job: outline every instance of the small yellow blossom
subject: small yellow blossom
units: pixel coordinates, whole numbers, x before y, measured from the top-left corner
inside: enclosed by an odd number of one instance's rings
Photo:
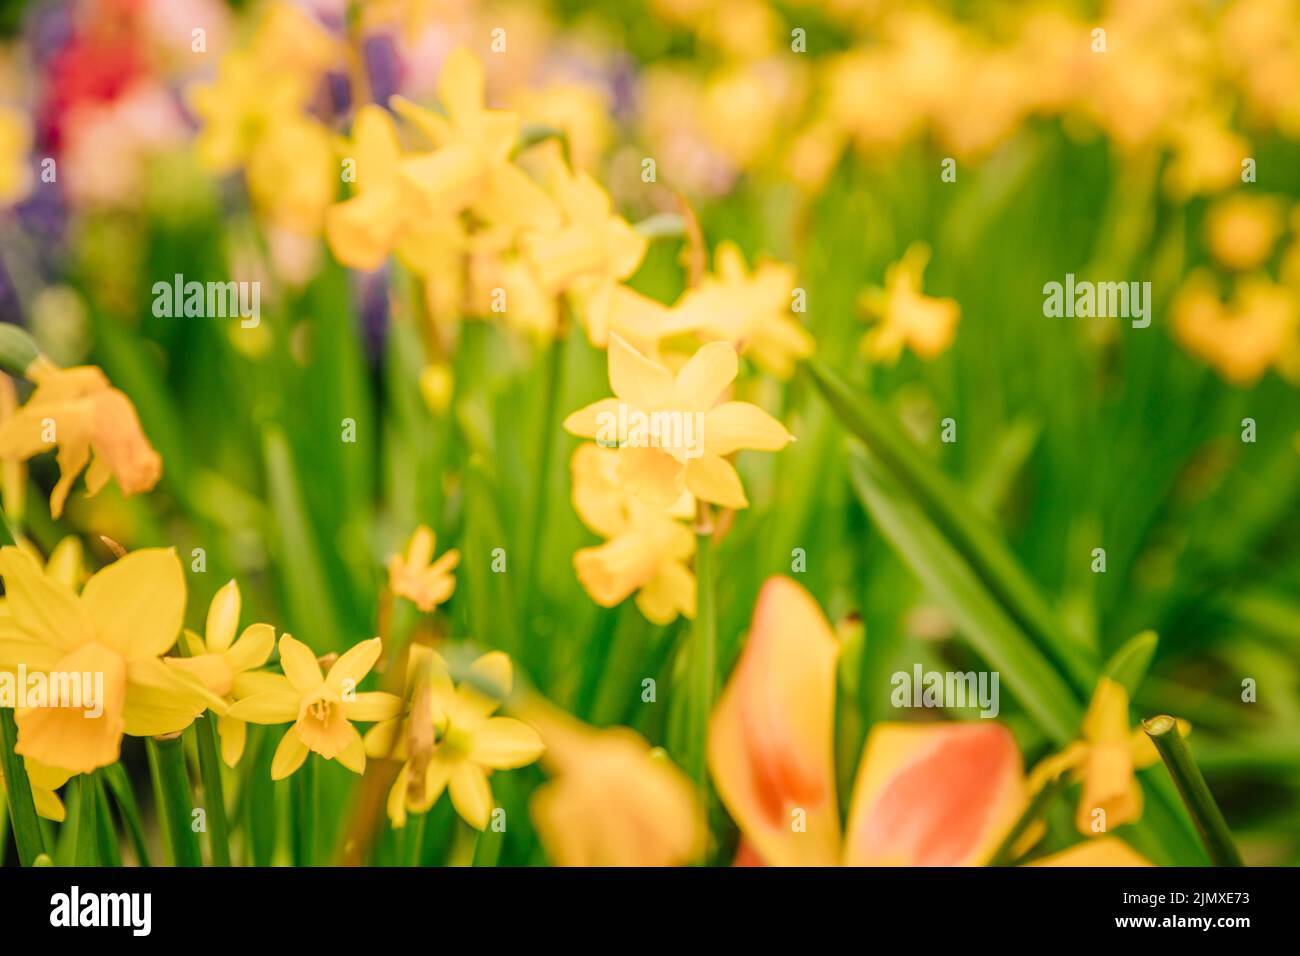
[[[57,792],[73,774],[68,771],[47,767],[32,759],[24,758],[24,765],[31,787],[35,809],[40,816],[56,822],[63,822],[66,815],[65,808]],[[7,792],[2,766],[0,766],[0,798],[4,797]]]
[[[1220,301],[1212,276],[1202,270],[1193,273],[1177,292],[1171,305],[1172,324],[1175,337],[1191,353],[1212,365],[1224,379],[1238,386],[1251,386],[1274,364],[1282,370],[1295,347],[1300,326],[1300,305],[1294,292],[1261,275],[1240,279],[1231,304]]]
[[[1268,260],[1276,242],[1283,230],[1283,218],[1277,201],[1270,197],[1245,195],[1241,194],[1221,200],[1210,209],[1206,219],[1206,227],[1210,250],[1216,261],[1227,268],[1238,271],[1247,271],[1258,268]]]
[[[383,650],[380,637],[360,642],[339,657],[324,675],[312,650],[286,633],[279,640],[280,659],[284,675],[262,679],[254,693],[237,701],[228,711],[235,719],[260,724],[292,723],[272,756],[271,779],[285,779],[300,768],[312,750],[325,759],[334,759],[356,774],[364,773],[366,756],[362,738],[351,721],[380,721],[392,718],[401,710],[401,699],[386,692],[358,692],[356,688],[374,666]]]
[[[922,292],[922,277],[931,252],[924,243],[916,242],[909,247],[902,259],[887,269],[884,289],[873,288],[861,295],[860,304],[869,317],[878,322],[862,339],[862,351],[872,360],[895,363],[906,346],[923,359],[932,359],[944,352],[952,343],[960,316],[960,306],[954,299],[929,297]]]
[[[489,822],[494,803],[488,778],[494,770],[514,769],[535,762],[545,748],[536,730],[521,720],[494,715],[513,687],[511,660],[502,652],[490,652],[470,664],[469,679],[455,687],[444,661],[435,651],[415,644],[408,665],[408,683],[413,700],[410,717],[377,724],[365,737],[366,750],[370,756],[399,758],[403,763],[388,798],[388,812],[394,827],[404,827],[408,812],[423,813],[430,809],[446,789],[457,812],[470,825],[482,831]]]
[[[686,328],[692,328],[705,340],[730,341],[741,354],[750,356],[760,368],[782,379],[789,378],[797,361],[812,355],[815,345],[813,337],[795,318],[792,310],[795,275],[792,267],[772,262],[762,263],[750,274],[740,250],[733,242],[719,243],[715,255],[715,276],[706,277],[698,288],[687,293],[673,311],[674,322]]]
[[[31,122],[23,110],[0,105],[0,209],[13,205],[23,199],[29,191],[32,180],[29,153],[32,142]]]
[[[190,656],[185,658],[169,657],[163,661],[174,669],[196,679],[213,694],[232,704],[240,676],[265,664],[275,646],[275,630],[272,625],[263,623],[250,624],[236,637],[241,608],[241,596],[237,583],[232,579],[217,592],[208,608],[204,637],[186,630],[185,637]],[[234,767],[242,755],[246,739],[246,722],[226,713],[218,716],[217,729],[221,742],[222,757],[228,766]]]
[[[423,612],[428,613],[451,597],[456,583],[452,573],[460,561],[459,550],[451,549],[433,562],[436,539],[432,529],[421,524],[409,540],[405,555],[392,555],[388,561],[389,588],[396,595],[411,601]]]
[[[654,867],[684,865],[701,855],[707,838],[702,810],[689,779],[659,750],[652,750],[643,738],[628,728],[597,729],[586,726],[541,701],[528,702],[523,715],[538,729],[547,749],[543,763],[552,779],[534,792],[529,810],[539,837],[551,860],[559,866],[627,866]]]
[[[84,774],[117,761],[122,735],[153,736],[180,731],[207,707],[223,713],[226,705],[192,679],[165,666],[159,658],[172,647],[180,633],[186,598],[184,573],[173,549],[146,549],[130,553],[91,576],[79,596],[68,584],[43,571],[37,561],[16,546],[0,547],[0,575],[4,581],[6,614],[0,616],[0,669],[12,670],[24,664],[28,672],[103,674],[102,699],[94,701],[95,709],[103,708],[99,718],[87,719],[84,707],[60,706],[17,708],[18,739],[15,751],[46,765]]]
[[[1143,807],[1142,789],[1134,773],[1158,761],[1158,754],[1148,736],[1140,727],[1130,730],[1128,694],[1122,685],[1109,678],[1102,678],[1098,683],[1081,727],[1081,739],[1067,746],[1063,751],[1040,762],[1029,775],[1029,793],[1035,793],[1052,780],[1067,772],[1082,782],[1082,795],[1076,811],[1075,824],[1080,834],[1089,835],[1097,832],[1094,824],[1100,811],[1105,831],[1111,831],[1120,825],[1141,819]]]
[[[88,493],[92,496],[104,487],[110,478],[115,478],[125,496],[151,490],[161,476],[162,462],[143,432],[134,407],[125,394],[112,386],[101,370],[91,365],[62,370],[40,357],[27,368],[25,375],[37,385],[27,404],[0,424],[0,459],[24,461],[57,445],[60,477],[50,496],[51,516],[59,518],[73,481],[89,463],[86,482]]]
[[[736,351],[728,342],[707,343],[674,375],[665,367],[647,358],[616,334],[610,337],[608,356],[610,387],[616,397],[599,401],[569,415],[563,426],[571,433],[620,450],[620,481],[647,503],[663,509],[677,502],[684,489],[699,499],[737,510],[749,504],[736,469],[724,456],[741,449],[777,451],[794,439],[780,422],[753,404],[733,401],[718,403],[739,372]],[[650,423],[674,419],[681,422],[680,435],[656,438]]]

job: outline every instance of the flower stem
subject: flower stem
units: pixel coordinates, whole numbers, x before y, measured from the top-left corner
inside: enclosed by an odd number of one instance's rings
[[[138,806],[124,767],[119,762],[101,770],[104,782],[112,795],[126,829],[139,865],[143,867],[151,866],[144,834],[144,830]]]
[[[1166,714],[1143,720],[1143,728],[1161,756],[1195,824],[1213,864],[1222,867],[1241,867],[1244,863],[1223,816],[1190,752],[1175,720]]]
[[[17,738],[17,730],[13,710],[0,708],[0,761],[3,765],[9,812],[20,862],[25,866],[34,866],[37,857],[45,852],[44,843],[29,781],[22,758],[13,751]]]
[[[82,774],[78,779],[77,791],[78,795],[75,823],[74,855],[73,860],[75,866],[95,866],[99,865],[98,846],[98,795],[93,774]]]
[[[544,392],[538,426],[535,483],[524,572],[525,583],[521,608],[525,640],[532,623],[536,607],[539,569],[538,562],[545,521],[547,495],[555,437],[555,422],[561,387],[568,327],[567,315],[563,314],[555,338],[549,344]]]
[[[210,710],[206,710],[193,724],[197,745],[204,802],[206,813],[211,861],[214,866],[225,867],[231,866],[228,825],[226,815],[219,757],[214,724],[217,716]],[[190,656],[186,642],[182,639],[177,645],[183,656]]]
[[[294,837],[297,849],[297,865],[308,867],[315,865],[315,856],[314,852],[316,824],[315,813],[317,805],[315,789],[316,769],[314,755],[309,753],[302,767],[293,777],[295,818]]]
[[[687,739],[690,743],[686,771],[696,783],[703,807],[708,807],[708,775],[706,758],[708,723],[716,691],[717,645],[717,628],[715,604],[715,583],[712,548],[712,516],[707,505],[701,502],[697,516],[695,570],[697,593],[697,606],[692,631],[689,667],[689,704],[686,723]]]
[[[193,801],[186,769],[182,737],[177,734],[151,738],[146,742],[150,768],[160,799],[160,809],[172,861],[175,866],[203,866],[198,839],[190,824]]]
[[[97,832],[99,859],[102,866],[121,867],[122,861],[117,830],[115,829],[101,771],[96,771],[94,785],[97,810]]]

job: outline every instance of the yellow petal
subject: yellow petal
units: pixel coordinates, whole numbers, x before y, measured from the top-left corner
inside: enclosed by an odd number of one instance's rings
[[[846,865],[970,866],[984,864],[1022,812],[1026,801],[1020,757],[1011,734],[999,724],[985,721],[973,723],[944,723],[924,725],[878,724],[870,732],[859,767],[845,844]]]
[[[230,708],[228,712],[231,717],[244,721],[261,724],[276,724],[297,720],[302,700],[297,691],[287,687],[283,689],[261,691],[236,701]]]
[[[707,411],[713,406],[734,380],[738,372],[738,362],[735,348],[729,342],[711,342],[701,347],[678,372],[675,383],[675,399],[680,409],[688,411]]]
[[[819,607],[805,590],[787,578],[773,577],[765,583],[756,605],[752,627],[740,658],[711,716],[707,752],[710,771],[724,804],[763,859],[772,865],[835,865],[839,860],[840,835],[833,765],[834,701],[838,644]]]
[[[307,747],[297,735],[295,728],[291,727],[282,739],[275,752],[272,763],[271,774],[273,780],[278,780],[286,778],[300,768],[307,758],[309,751]]]
[[[71,650],[90,639],[93,633],[91,621],[70,588],[63,586],[47,577],[36,562],[17,547],[7,546],[0,548],[0,575],[4,579],[6,605],[18,626],[31,637],[63,651]]]
[[[617,420],[620,403],[618,399],[606,398],[591,404],[570,414],[564,421],[563,426],[570,434],[584,438],[596,438],[602,427],[602,423]]]
[[[205,628],[205,643],[209,651],[216,653],[222,652],[229,648],[236,634],[241,606],[241,597],[237,583],[232,579],[217,592],[209,607]]]
[[[226,710],[225,703],[202,688],[200,684],[171,669],[155,658],[138,658],[127,661],[127,694],[124,713],[126,722],[125,733],[135,736],[154,736],[181,731],[208,707],[220,713]]]
[[[350,720],[366,722],[388,720],[398,715],[402,708],[402,700],[395,695],[382,692],[366,692],[356,694],[353,700],[345,701],[344,710],[346,717]]]
[[[449,779],[449,790],[454,807],[463,819],[478,830],[484,830],[489,820],[492,808],[492,795],[485,773],[475,764],[467,760],[459,760],[451,767]]]
[[[379,636],[359,643],[340,656],[331,668],[326,680],[327,685],[337,690],[355,689],[373,668],[382,653],[382,641]]]
[[[129,659],[158,657],[174,646],[181,629],[186,599],[186,585],[183,571],[174,548],[153,548],[132,552],[105,567],[90,578],[81,595],[82,606],[93,621],[97,638],[117,649]]]
[[[473,736],[470,749],[470,760],[494,769],[511,769],[524,766],[537,760],[545,748],[538,732],[523,722],[512,718],[492,717]]]
[[[337,756],[338,762],[351,771],[359,775],[364,774],[366,763],[366,754],[362,738],[358,735],[352,738],[347,745]]]
[[[80,701],[83,706],[47,706],[18,709],[15,717],[19,729],[15,752],[40,763],[78,773],[88,773],[118,761],[122,732],[130,730],[124,718],[124,705],[127,693],[126,664],[119,653],[98,643],[90,643],[71,652],[59,661],[56,667],[58,673],[72,675],[83,674],[102,675],[102,700]],[[102,708],[100,716],[90,717],[89,712]],[[91,689],[91,698],[100,689]]]
[[[1067,849],[1030,863],[1030,866],[1065,867],[1141,867],[1154,865],[1116,837],[1102,837],[1083,841]]]
[[[236,673],[253,669],[264,665],[275,646],[275,630],[270,624],[258,623],[245,628],[239,638],[225,654],[225,659],[231,670]]]
[[[626,447],[619,450],[620,474],[628,492],[647,503],[663,509],[669,508],[679,499],[686,484],[687,466],[659,448]],[[693,464],[703,459],[693,459]]]
[[[484,73],[482,65],[470,51],[463,47],[457,47],[447,57],[443,64],[437,85],[439,99],[454,124],[461,126],[474,123],[484,104]]]
[[[616,397],[635,409],[649,411],[668,407],[672,399],[673,378],[667,369],[642,355],[616,333],[611,333],[608,348],[608,370],[610,386]]]
[[[350,268],[367,271],[378,269],[384,262],[396,241],[401,223],[402,208],[400,193],[396,189],[363,193],[328,208],[325,218],[325,234],[330,249],[338,263]]]
[[[785,447],[794,438],[779,421],[755,405],[742,402],[728,402],[717,406],[707,412],[704,421],[704,451],[706,455],[726,455],[741,449],[776,451]]]
[[[733,509],[748,508],[748,500],[738,474],[729,461],[715,455],[705,455],[688,461],[685,467],[685,486],[696,498]]]
[[[234,718],[227,714],[218,717],[218,732],[220,740],[222,758],[226,765],[232,768],[236,766],[241,758],[245,748],[247,732],[247,725],[245,721]]]
[[[281,667],[285,676],[297,691],[304,692],[313,691],[323,683],[324,679],[315,655],[307,646],[286,633],[281,636],[279,645]]]

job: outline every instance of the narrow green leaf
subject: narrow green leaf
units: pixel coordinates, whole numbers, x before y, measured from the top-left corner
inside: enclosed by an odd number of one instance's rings
[[[141,817],[136,799],[124,767],[120,762],[100,770],[104,782],[112,794],[120,815],[127,829],[127,833],[140,866],[147,867],[151,865]]]
[[[1116,651],[1103,668],[1102,675],[1115,681],[1124,687],[1130,699],[1135,695],[1145,677],[1158,645],[1158,637],[1154,631],[1147,630],[1137,634]]]
[[[148,738],[146,746],[151,771],[160,800],[159,810],[173,866],[203,866],[198,839],[191,825],[191,816],[194,805],[186,769],[182,736]]]
[[[37,857],[46,852],[30,784],[22,758],[13,751],[17,738],[17,729],[12,709],[0,709],[0,760],[3,766],[9,813],[20,861],[25,867],[34,865]]]

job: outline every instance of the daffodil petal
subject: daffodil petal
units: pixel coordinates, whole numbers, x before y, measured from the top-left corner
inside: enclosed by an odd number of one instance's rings
[[[309,751],[307,747],[297,735],[295,728],[291,727],[282,739],[275,752],[272,760],[271,775],[273,780],[280,780],[289,776],[300,768],[307,758]]]
[[[545,748],[540,736],[536,730],[519,720],[503,717],[492,717],[474,733],[470,749],[470,760],[494,769],[511,769],[527,765],[538,759]]]
[[[274,724],[294,721],[298,716],[301,704],[301,697],[296,691],[285,689],[280,690],[264,690],[236,701],[228,710],[229,716],[244,721],[260,724]]]
[[[709,411],[734,380],[738,372],[738,362],[735,349],[729,342],[710,342],[701,347],[677,373],[674,388],[675,400],[683,411]]]
[[[395,695],[382,692],[365,692],[356,694],[354,698],[344,702],[344,712],[349,720],[367,722],[388,720],[398,715],[402,708],[402,700]]]
[[[380,638],[376,637],[359,643],[340,656],[331,668],[326,680],[329,686],[338,690],[346,689],[349,681],[353,690],[364,679],[374,666],[382,653],[383,646]]]
[[[210,604],[205,625],[205,644],[209,651],[219,653],[228,649],[234,639],[238,627],[241,605],[241,595],[236,581],[231,580],[218,591]]]
[[[319,687],[324,681],[316,656],[306,645],[287,634],[283,634],[279,641],[280,661],[283,672],[295,689],[301,692],[312,691]]]
[[[725,459],[714,455],[705,455],[687,462],[684,472],[685,486],[696,498],[733,509],[748,508],[748,501],[740,478],[733,465]]]
[[[131,552],[99,571],[89,579],[81,595],[81,605],[93,622],[97,638],[112,646],[129,658],[157,658],[172,647],[180,634],[186,599],[184,572],[173,548],[153,548]]]
[[[478,830],[484,830],[489,822],[492,806],[492,796],[485,772],[469,760],[459,760],[451,768],[449,779],[449,790],[454,807],[465,821]]]
[[[63,586],[46,576],[36,561],[17,547],[6,546],[0,549],[0,572],[5,588],[5,604],[17,625],[30,636],[63,651],[70,651],[93,635],[91,620],[70,588]]]
[[[241,635],[224,655],[226,663],[235,674],[265,665],[275,645],[275,629],[271,624],[257,623],[245,628]]]
[[[619,400],[638,410],[647,411],[666,408],[672,399],[673,380],[670,372],[664,367],[642,355],[617,333],[610,333],[608,348],[608,372],[611,389]]]
[[[717,456],[726,455],[741,449],[776,451],[782,449],[792,440],[792,436],[779,421],[755,405],[742,402],[727,402],[712,408],[705,416],[703,433],[705,454]]]

